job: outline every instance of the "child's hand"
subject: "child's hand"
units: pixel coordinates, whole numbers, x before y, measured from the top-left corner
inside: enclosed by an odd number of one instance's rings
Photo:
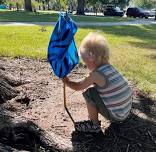
[[[69,82],[69,78],[67,77],[66,77],[62,79],[63,83],[65,83]]]

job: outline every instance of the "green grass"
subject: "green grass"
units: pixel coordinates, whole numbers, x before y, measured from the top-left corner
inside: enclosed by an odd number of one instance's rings
[[[20,12],[14,11],[0,11],[0,22],[32,22],[53,22],[57,21],[58,17],[58,13],[50,11],[48,13],[47,11],[43,12],[32,12],[18,11]],[[115,22],[130,21],[135,19],[116,17],[108,17],[100,16],[102,17],[89,16],[85,16],[71,15],[72,19],[77,22]]]
[[[47,32],[41,32],[41,28],[40,26],[26,27],[6,27],[0,26],[0,35],[1,33],[0,42],[0,55],[3,56],[10,56],[17,57],[15,56],[31,57],[35,58],[42,57],[40,58],[46,57],[46,51],[48,43],[50,33],[50,29],[49,27]]]
[[[102,35],[106,36],[109,42],[111,51],[111,55],[110,62],[121,72],[130,80],[137,83],[138,88],[146,92],[150,93],[152,97],[156,98],[156,29],[156,25],[142,26],[118,26],[98,28],[91,27],[89,28],[79,28],[77,33],[75,37],[76,41],[77,47],[79,46],[81,41],[86,34],[91,31],[101,31]],[[37,58],[46,58],[47,54],[47,48],[52,28],[49,26],[46,27],[46,31],[42,32],[40,26],[25,27],[8,27],[0,26],[0,56],[10,56],[14,57],[19,56]]]

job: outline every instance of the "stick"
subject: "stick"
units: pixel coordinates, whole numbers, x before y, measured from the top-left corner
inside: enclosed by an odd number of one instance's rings
[[[70,113],[68,109],[67,110],[66,99],[66,93],[65,82],[63,86],[64,98],[64,107],[66,111],[71,119],[74,125],[75,125],[75,122]]]
[[[129,152],[129,149],[130,145],[128,143],[127,147],[126,152]]]
[[[148,134],[153,142],[156,144],[156,142],[153,137],[150,131],[148,129],[147,133],[148,131]]]
[[[66,107],[66,91],[65,84],[64,82],[63,87],[64,99],[64,107]]]
[[[117,135],[122,138],[130,141],[136,144],[141,147],[145,148],[152,149],[156,150],[156,147],[154,147],[148,144],[142,143],[140,143],[135,139],[121,135]]]

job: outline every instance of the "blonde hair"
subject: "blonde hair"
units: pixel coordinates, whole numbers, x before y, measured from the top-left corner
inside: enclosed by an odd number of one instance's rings
[[[81,43],[79,50],[79,52],[81,56],[86,58],[86,57],[90,59],[93,59],[95,63],[100,64],[107,62],[108,62],[109,58],[109,50],[108,43],[104,37],[100,34],[96,32],[90,32],[83,40]]]

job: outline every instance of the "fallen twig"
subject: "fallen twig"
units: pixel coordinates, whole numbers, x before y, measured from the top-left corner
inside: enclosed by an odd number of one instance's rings
[[[126,150],[126,152],[129,152],[129,149],[130,145],[128,143]]]
[[[156,147],[152,147],[151,145],[143,143],[138,142],[137,140],[132,138],[121,135],[117,135],[120,137],[133,142],[139,146],[144,148],[149,149],[156,150]]]
[[[147,133],[148,131],[148,134],[153,142],[156,144],[156,139],[155,141],[150,131],[148,129]]]

